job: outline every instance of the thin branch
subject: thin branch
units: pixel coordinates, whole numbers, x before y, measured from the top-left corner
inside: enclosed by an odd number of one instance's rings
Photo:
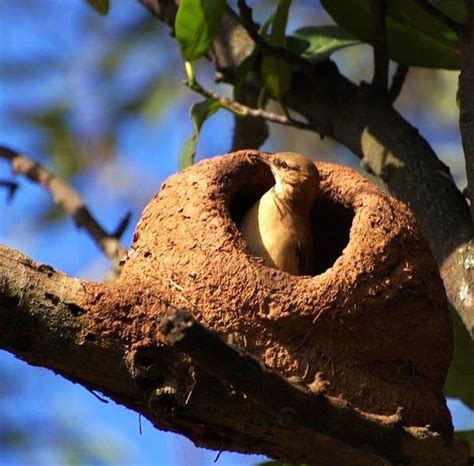
[[[18,184],[15,182],[7,180],[0,180],[0,187],[5,188],[7,191],[7,203],[10,203],[13,199],[15,195],[18,188]]]
[[[67,214],[73,218],[77,226],[86,230],[102,251],[111,261],[115,271],[120,271],[120,263],[126,255],[126,251],[120,243],[117,237],[107,233],[95,219],[85,205],[79,194],[66,183],[58,178],[47,169],[29,158],[5,146],[0,146],[0,157],[9,161],[14,172],[23,175],[32,181],[38,183],[50,193],[55,203],[63,209]]]
[[[262,119],[271,122],[287,126],[315,131],[316,131],[315,127],[308,123],[285,116],[261,109],[252,108],[234,100],[221,95],[211,90],[205,88],[195,81],[192,83],[188,82],[186,83],[188,87],[197,93],[207,98],[212,98],[218,101],[222,107],[239,116],[249,117]]]
[[[392,80],[391,86],[388,93],[390,102],[392,103],[396,100],[400,93],[404,84],[408,73],[409,67],[402,65],[398,64],[398,65]]]
[[[447,15],[437,8],[431,3],[427,0],[411,0],[415,3],[422,8],[425,12],[429,14],[438,20],[442,23],[447,27],[455,32],[459,35],[464,29],[464,24],[458,22],[452,19]]]
[[[374,53],[374,72],[372,82],[373,87],[379,92],[385,94],[388,87],[388,76],[389,64],[387,40],[386,27],[386,4],[385,0],[371,0],[372,20],[372,30],[373,36],[372,40]]]

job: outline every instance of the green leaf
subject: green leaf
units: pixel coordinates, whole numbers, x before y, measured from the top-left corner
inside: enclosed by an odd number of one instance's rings
[[[175,28],[176,38],[179,44],[182,55],[185,61],[191,62],[199,58],[208,51],[212,43],[214,37],[218,31],[226,4],[226,0],[181,0],[179,6],[175,22]]]
[[[453,311],[451,317],[453,321],[454,333],[454,345],[453,360],[450,367],[445,385],[444,392],[447,397],[458,398],[469,408],[474,409],[474,363],[474,344],[457,313]]]
[[[288,63],[281,59],[270,56],[264,56],[261,65],[261,73],[265,89],[269,92],[272,97],[280,100],[287,91],[291,88],[292,68]],[[277,9],[272,22],[272,29],[269,36],[268,41],[270,45],[278,47],[286,47],[286,40],[285,33],[291,0],[280,0],[278,4]]]
[[[469,446],[470,450],[470,456],[474,456],[474,430],[469,430],[471,431],[458,431],[454,432],[455,437],[458,439],[464,440]]]
[[[103,15],[107,14],[109,10],[109,0],[85,0],[87,3],[99,13]]]
[[[287,91],[291,88],[292,70],[290,65],[283,60],[275,57],[267,56],[263,58],[261,66],[261,73],[265,88],[273,98],[280,100]]]
[[[272,22],[272,28],[269,39],[269,44],[273,46],[282,47],[286,46],[286,40],[285,35],[286,27],[288,20],[289,9],[291,4],[291,0],[279,0],[278,6]]]
[[[193,133],[183,146],[180,152],[179,159],[179,170],[183,169],[193,164],[196,150],[196,146],[200,130],[205,121],[217,111],[220,107],[220,103],[216,100],[212,98],[209,98],[201,102],[194,104],[191,108],[190,114],[193,124]]]
[[[320,62],[326,59],[333,53],[343,48],[360,44],[360,41],[354,38],[350,33],[338,26],[319,26],[315,27],[306,27],[296,30],[291,36],[287,38],[288,47],[291,51],[300,55],[313,64]]]
[[[468,19],[467,11],[466,6],[464,0],[429,0],[436,8],[448,16],[455,21],[462,23],[466,23]]]
[[[415,66],[452,69],[459,69],[461,54],[459,37],[450,29],[434,17],[426,12],[412,0],[391,0],[387,5],[387,33],[389,57],[396,62],[409,66]],[[320,0],[323,6],[338,24],[361,40],[372,44],[372,22],[370,6],[372,0],[353,0],[349,2],[345,0]],[[450,11],[455,11],[456,19],[463,18],[463,0],[449,0],[450,6]],[[440,6],[446,2],[438,0]],[[452,7],[456,4],[456,8]]]

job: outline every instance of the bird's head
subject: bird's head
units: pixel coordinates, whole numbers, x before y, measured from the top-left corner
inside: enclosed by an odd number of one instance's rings
[[[307,198],[312,201],[319,187],[319,173],[313,162],[309,159],[299,154],[290,152],[285,152],[268,155],[265,162],[269,165],[275,179],[275,190],[278,192],[286,192],[290,191],[297,195]]]

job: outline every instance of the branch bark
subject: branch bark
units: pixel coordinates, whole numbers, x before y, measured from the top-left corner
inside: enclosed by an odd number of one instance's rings
[[[41,185],[44,189],[50,193],[55,203],[65,211],[74,221],[77,226],[84,229],[107,257],[111,260],[115,274],[119,274],[121,261],[125,258],[126,251],[120,243],[119,238],[123,233],[127,226],[131,216],[128,213],[120,223],[115,234],[108,234],[93,216],[78,193],[68,184],[64,181],[60,179],[47,169],[24,155],[4,146],[0,146],[0,157],[8,161],[11,165],[13,171],[26,177],[32,181]]]
[[[356,86],[340,73],[332,62],[328,61],[308,69],[299,62],[294,64],[297,68],[293,77],[293,89],[284,97],[288,108],[297,111],[321,134],[332,137],[348,148],[361,159],[366,169],[381,178],[387,185],[391,193],[409,205],[414,213],[438,263],[449,300],[461,317],[472,338],[474,338],[474,304],[473,227],[466,201],[456,186],[448,168],[440,161],[428,143],[408,121],[395,111],[390,102],[375,98],[370,93],[367,85]],[[228,9],[224,16],[224,24],[216,38],[209,57],[214,67],[227,81],[232,82],[233,73],[254,45],[252,40],[233,11]],[[174,24],[177,0],[140,0],[158,18],[168,24]]]

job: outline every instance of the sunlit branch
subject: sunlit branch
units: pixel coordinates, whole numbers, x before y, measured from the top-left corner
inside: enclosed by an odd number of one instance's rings
[[[126,251],[120,243],[117,235],[108,234],[92,215],[80,196],[72,187],[62,180],[58,178],[46,168],[35,162],[26,156],[4,146],[0,146],[0,157],[9,161],[14,172],[20,174],[41,185],[44,189],[50,193],[55,203],[59,206],[70,216],[71,216],[78,227],[83,228],[96,243],[102,251],[111,261],[115,271],[120,271],[120,263],[125,257]],[[123,234],[124,229],[122,220],[120,230]]]
[[[194,83],[187,83],[188,87],[197,93],[207,98],[215,99],[224,108],[239,116],[257,118],[282,125],[289,126],[301,129],[305,129],[313,131],[318,131],[315,127],[308,123],[279,114],[267,111],[263,109],[258,109],[249,107],[241,103],[221,95],[211,90],[205,88],[195,81]]]

